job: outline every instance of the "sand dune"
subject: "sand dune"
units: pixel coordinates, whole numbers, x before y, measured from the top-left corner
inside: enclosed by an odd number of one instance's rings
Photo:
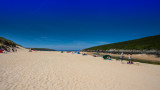
[[[0,90],[160,90],[160,67],[159,65],[143,64],[141,62],[139,66],[135,65],[131,65],[123,64],[122,65],[120,61],[106,61],[99,57],[85,56],[80,55],[76,54],[67,53],[53,52],[45,52],[41,51],[37,52],[27,52],[25,49],[15,53],[1,54],[0,55]]]

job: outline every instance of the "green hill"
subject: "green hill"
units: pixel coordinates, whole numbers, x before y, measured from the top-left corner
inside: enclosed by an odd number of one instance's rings
[[[134,40],[133,40],[122,42],[115,43],[103,45],[93,47],[85,49],[83,50],[106,50],[113,49],[120,50],[118,49],[129,50],[154,50],[152,49],[156,50],[160,50],[160,35],[155,35],[157,36],[151,36],[138,39]]]
[[[0,37],[0,48],[4,49],[5,51],[7,47],[11,47],[22,46],[20,45],[19,45],[12,41],[2,37]],[[56,50],[45,48],[32,48],[31,49],[35,50],[46,51],[54,51]],[[29,49],[30,49],[30,48],[29,48]]]
[[[4,38],[2,37],[0,37],[0,48],[6,49],[4,48],[9,47],[15,47],[18,46],[16,45],[21,46],[12,41]]]
[[[42,51],[55,51],[57,50],[45,48],[27,48],[30,49]]]

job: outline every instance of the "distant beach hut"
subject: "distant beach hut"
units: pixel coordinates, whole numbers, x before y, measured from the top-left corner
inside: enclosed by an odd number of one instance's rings
[[[104,54],[103,59],[107,59],[108,57],[112,58],[111,57],[110,55],[105,55]]]

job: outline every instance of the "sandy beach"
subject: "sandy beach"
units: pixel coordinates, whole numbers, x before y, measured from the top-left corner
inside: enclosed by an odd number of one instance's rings
[[[0,54],[0,90],[160,90],[160,65],[144,64],[140,63],[139,65],[129,65],[124,62],[124,64],[121,64],[121,62],[116,60],[108,61],[104,60],[100,57],[94,57],[89,55],[87,56],[83,56],[80,54],[62,53],[54,51],[44,51],[28,52],[28,50],[22,50],[14,53]]]

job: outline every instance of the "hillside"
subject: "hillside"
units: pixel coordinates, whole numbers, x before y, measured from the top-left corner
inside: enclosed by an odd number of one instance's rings
[[[30,49],[42,51],[55,51],[57,50],[45,48],[27,48]]]
[[[157,36],[151,36],[138,39],[128,41],[115,43],[103,45],[93,47],[85,49],[83,50],[104,50],[115,49],[120,50],[118,49],[129,50],[154,50],[152,49],[156,50],[160,50],[160,35],[155,35]]]
[[[18,46],[16,45],[21,46],[12,41],[4,38],[2,37],[0,37],[0,48],[6,49],[4,48],[9,47],[15,47]]]
[[[22,46],[20,45],[19,45],[12,41],[2,37],[0,37],[0,48],[4,49],[5,51],[7,47],[11,47]],[[55,51],[57,50],[45,48],[30,48],[34,50],[45,51]],[[29,47],[28,49],[30,49]]]

